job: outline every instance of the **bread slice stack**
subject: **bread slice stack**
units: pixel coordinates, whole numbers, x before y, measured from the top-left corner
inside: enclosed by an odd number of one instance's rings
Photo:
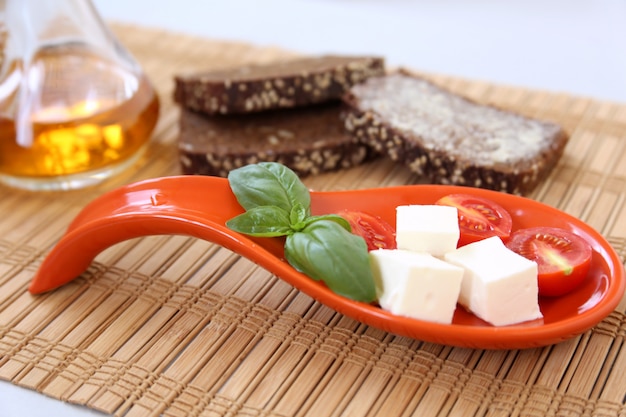
[[[181,107],[179,147],[182,170],[187,174],[226,176],[230,170],[249,164],[265,161],[280,162],[303,176],[356,166],[376,156],[384,155],[405,165],[419,176],[421,182],[479,187],[515,194],[528,194],[547,177],[563,154],[569,136],[557,125],[478,103],[448,91],[405,70],[386,72],[383,58],[372,57],[319,56],[176,77],[174,99]]]
[[[383,75],[385,71],[383,58],[374,57],[319,56],[261,65],[254,65],[175,77],[174,98],[181,108],[179,142],[179,152],[183,174],[226,176],[229,171],[247,164],[265,161],[279,162],[289,167],[299,175],[303,176],[355,166],[371,158],[374,154],[369,147],[345,130],[341,115],[343,107],[341,99],[351,87],[371,77]]]

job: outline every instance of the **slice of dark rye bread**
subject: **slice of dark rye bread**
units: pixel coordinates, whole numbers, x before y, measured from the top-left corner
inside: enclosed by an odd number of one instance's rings
[[[363,144],[345,130],[341,116],[343,105],[339,102],[330,103],[294,109],[271,111],[243,116],[208,116],[181,108],[179,142],[179,153],[183,173],[226,177],[230,170],[249,164],[265,161],[279,162],[295,171],[298,175],[303,176],[352,167],[372,158],[374,154],[369,147]]]
[[[569,136],[556,124],[529,118],[507,111],[476,103],[439,87],[403,69],[380,77],[371,78],[353,87],[344,99],[349,108],[345,118],[345,127],[364,143],[381,152],[385,152],[394,160],[407,164],[415,172],[432,183],[463,185],[484,188],[516,194],[526,194],[533,190],[539,182],[546,178],[562,155]]]
[[[326,55],[293,59],[261,65],[252,65],[193,74],[175,76],[174,100],[185,108],[209,114],[227,114],[248,113],[280,108],[289,108],[323,102],[340,98],[351,86],[361,82],[368,77],[385,74],[384,58],[374,57],[340,56]]]

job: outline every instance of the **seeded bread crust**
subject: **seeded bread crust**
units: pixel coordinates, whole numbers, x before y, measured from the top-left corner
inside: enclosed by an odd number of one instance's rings
[[[441,88],[404,70],[400,70],[394,73],[366,80],[363,84],[355,86],[343,98],[348,107],[345,119],[345,128],[363,143],[380,152],[387,153],[391,159],[405,164],[424,179],[433,183],[471,186],[524,195],[529,193],[543,180],[547,177],[562,155],[569,136],[556,124],[529,118],[507,111],[476,103]]]
[[[340,98],[352,86],[370,77],[384,74],[384,59],[377,57],[328,56],[324,56],[296,59],[263,65],[255,65],[189,75],[180,75],[175,77],[174,101],[189,109],[213,115],[218,114],[232,114],[256,112],[273,109],[298,107]]]
[[[230,170],[249,164],[267,161],[278,162],[289,167],[301,177],[355,166],[371,159],[374,155],[370,148],[360,142],[345,131],[341,114],[343,107],[339,102],[325,104],[296,109],[273,111],[242,116],[208,116],[181,108],[179,146],[179,153],[183,173],[226,177]]]

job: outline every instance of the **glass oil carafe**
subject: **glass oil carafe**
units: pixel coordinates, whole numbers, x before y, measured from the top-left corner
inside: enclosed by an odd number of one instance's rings
[[[0,65],[0,182],[15,187],[33,190],[59,190],[79,188],[95,184],[135,163],[148,143],[158,117],[159,103],[156,93],[140,67],[104,24],[90,0],[0,0],[3,46]]]

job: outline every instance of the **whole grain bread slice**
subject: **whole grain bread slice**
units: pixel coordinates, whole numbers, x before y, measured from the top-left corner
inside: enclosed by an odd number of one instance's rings
[[[341,114],[343,107],[340,101],[302,108],[272,111],[247,115],[217,116],[209,116],[181,108],[179,144],[179,154],[183,173],[226,177],[230,170],[249,164],[266,161],[279,162],[294,170],[298,175],[303,176],[352,167],[371,159],[374,155],[370,148],[345,131]]]
[[[260,65],[250,65],[207,72],[175,76],[174,100],[185,108],[212,115],[219,114],[232,114],[258,112],[273,109],[298,107],[340,98],[352,86],[372,76],[381,75],[385,72],[383,58],[375,57],[341,56],[324,55],[312,57],[300,58]]]
[[[363,83],[355,86],[343,97],[349,108],[345,118],[345,127],[363,143],[381,152],[385,152],[394,160],[404,163],[424,179],[434,183],[473,186],[516,194],[527,194],[546,178],[562,155],[569,136],[556,124],[530,118],[490,106],[480,104],[450,92],[404,70],[369,79]]]

